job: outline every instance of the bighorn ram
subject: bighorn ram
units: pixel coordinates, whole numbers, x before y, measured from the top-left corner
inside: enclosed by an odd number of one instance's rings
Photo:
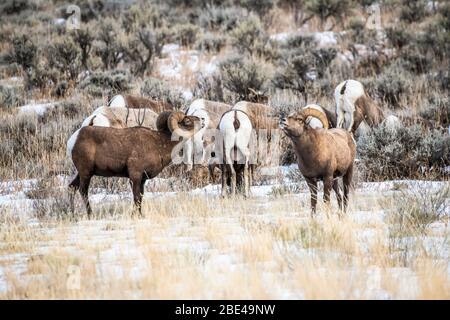
[[[129,95],[123,95],[119,94],[121,95],[116,95],[109,100],[108,107],[119,107],[126,108],[124,107],[133,108],[147,108],[152,110],[157,113],[164,111],[170,111],[174,110],[173,106],[169,103],[164,101],[158,101],[151,99],[137,96]]]
[[[88,216],[92,212],[88,198],[88,192],[90,181],[93,175],[108,177],[114,176],[119,177],[128,177],[131,181],[135,205],[141,213],[141,203],[144,190],[145,180],[155,178],[171,161],[173,149],[179,143],[178,139],[173,140],[171,136],[181,137],[188,140],[200,127],[200,121],[197,117],[185,115],[181,112],[163,112],[157,117],[157,130],[140,127],[127,128],[121,129],[104,127],[88,126],[80,129],[78,136],[70,151],[70,155],[78,173],[69,186],[73,190],[79,190],[85,203]]]
[[[205,131],[208,129],[215,129],[217,128],[221,117],[224,113],[232,108],[232,106],[227,104],[203,99],[197,99],[191,103],[191,104],[186,111],[186,115],[199,116],[205,127],[195,134],[193,138],[193,143],[186,143],[185,148],[185,158],[188,164],[188,170],[191,170],[194,162],[193,158],[195,155],[195,159],[201,159],[202,164],[204,159],[204,145],[212,142],[205,135]]]
[[[236,194],[237,182],[237,174],[236,170],[243,171],[243,187],[244,195],[248,198],[250,186],[249,168],[250,154],[250,150],[249,145],[252,132],[252,124],[248,115],[244,112],[240,110],[230,110],[223,114],[218,127],[223,139],[223,164],[221,165],[222,175],[222,196],[225,196],[227,192],[227,185],[230,184],[231,192],[232,196]],[[241,182],[238,186],[242,186]]]
[[[342,208],[342,199],[337,178],[342,176],[343,180],[344,190],[343,209],[346,210],[347,206],[349,190],[351,183],[353,171],[353,167],[356,151],[356,145],[351,133],[342,129],[328,129],[328,124],[327,120],[320,111],[311,108],[294,113],[291,113],[288,117],[280,119],[280,127],[291,140],[293,144],[297,159],[299,170],[305,178],[311,193],[311,206],[313,215],[316,211],[317,195],[317,184],[318,180],[323,180],[324,188],[324,202],[328,205],[330,201],[330,193],[332,187],[336,193],[339,208]],[[324,129],[312,129],[307,125],[306,121],[309,116],[321,119]]]
[[[371,127],[377,126],[383,121],[388,126],[394,128],[400,125],[400,120],[394,116],[385,117],[384,113],[366,93],[361,82],[352,79],[341,82],[335,89],[336,115],[337,119],[336,127],[345,129],[354,133],[358,128],[360,124],[364,121]]]
[[[278,128],[278,119],[272,116],[273,108],[263,104],[244,101],[240,101],[233,106],[232,110],[240,111],[247,115],[251,122],[252,128],[255,132],[259,144],[261,144],[262,138],[261,134],[266,134],[265,138],[267,142],[271,142],[270,146],[278,148],[279,146],[274,143],[271,139],[273,130]],[[257,163],[261,163],[261,160],[253,164],[253,160],[249,165],[250,172],[249,179],[250,180],[249,184],[251,187]],[[268,161],[271,159],[270,154],[277,154],[278,150],[274,150],[274,148],[269,148],[269,144],[267,149],[263,151],[268,155],[264,158]],[[214,169],[216,164],[210,162],[209,169],[211,173]],[[240,179],[240,171],[238,177]],[[255,159],[260,160],[262,159]]]

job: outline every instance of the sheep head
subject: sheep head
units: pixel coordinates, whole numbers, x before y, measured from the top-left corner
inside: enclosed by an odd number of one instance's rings
[[[257,91],[251,88],[248,88],[249,94],[248,93],[248,98],[249,102],[259,103],[263,104],[267,104],[269,101],[269,97],[266,93],[266,91]]]
[[[315,109],[309,108],[298,112],[294,112],[284,118],[280,119],[280,127],[288,136],[295,137],[301,136],[308,127],[308,123],[307,121],[308,117],[314,117],[318,119],[322,122],[324,128],[328,130],[328,121],[325,114]]]
[[[179,111],[172,112],[166,111],[160,114],[157,119],[156,123],[158,131],[166,131],[168,130],[172,133],[174,133],[181,137],[190,138],[198,131],[202,128],[201,119],[195,116],[189,116]]]

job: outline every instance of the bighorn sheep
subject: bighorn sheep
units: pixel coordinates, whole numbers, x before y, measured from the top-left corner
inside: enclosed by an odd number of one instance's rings
[[[311,207],[313,215],[316,211],[317,195],[317,184],[318,180],[323,180],[324,188],[324,202],[329,206],[331,187],[336,192],[339,208],[342,208],[342,199],[337,178],[343,177],[344,191],[343,208],[346,212],[349,190],[351,183],[353,171],[353,167],[356,151],[356,145],[351,133],[342,129],[328,129],[328,121],[320,111],[310,108],[299,112],[291,113],[288,117],[280,119],[280,127],[291,140],[293,144],[297,159],[299,170],[305,178],[311,193]],[[324,129],[312,129],[307,125],[306,121],[309,116],[321,119]]]
[[[71,151],[76,141],[81,128],[89,126],[94,126],[118,128],[122,128],[140,126],[146,127],[152,129],[156,129],[156,122],[158,115],[153,111],[149,109],[131,109],[119,107],[105,107],[103,106],[98,108],[89,116],[83,121],[80,129],[76,130],[67,141],[67,154],[70,159],[71,155]]]
[[[265,129],[269,131],[273,129],[278,129],[278,120],[271,115],[273,110],[272,108],[264,104],[250,102],[244,101],[240,101],[233,106],[232,110],[239,110],[245,112],[249,117],[252,122],[253,128],[258,129]]]
[[[199,116],[205,127],[195,134],[193,138],[193,143],[186,143],[185,148],[185,159],[187,160],[188,170],[191,170],[194,162],[193,158],[197,159],[200,158],[202,163],[204,159],[204,145],[210,143],[209,139],[205,139],[205,131],[208,129],[216,129],[223,114],[232,108],[232,106],[227,104],[203,99],[197,99],[191,103],[191,104],[186,111],[186,115]],[[202,157],[198,157],[199,154]]]
[[[336,128],[343,128],[354,133],[358,128],[362,121],[365,121],[371,128],[378,125],[385,120],[385,125],[394,128],[400,125],[400,120],[394,116],[385,117],[384,113],[366,93],[361,82],[352,79],[341,82],[335,89],[336,115],[337,119],[336,124]]]
[[[237,174],[236,170],[243,171],[243,181],[244,195],[248,198],[250,185],[249,170],[250,150],[249,145],[252,132],[252,124],[248,115],[244,112],[240,110],[230,110],[223,114],[218,127],[223,139],[223,164],[221,165],[222,173],[222,196],[226,195],[227,191],[228,179],[230,186],[232,195],[236,195],[237,181]]]
[[[151,99],[137,96],[129,95],[125,95],[119,94],[121,95],[116,95],[109,100],[108,106],[111,107],[145,108],[150,109],[157,113],[164,111],[170,111],[174,110],[173,106],[169,103],[164,101],[158,101]]]
[[[200,121],[197,117],[185,115],[181,112],[163,112],[157,117],[157,130],[140,127],[126,128],[122,129],[91,126],[83,127],[79,132],[70,154],[78,173],[69,186],[74,191],[79,190],[85,203],[88,216],[92,213],[88,197],[88,192],[90,181],[93,175],[108,177],[114,176],[119,177],[128,177],[131,181],[135,205],[141,214],[141,203],[144,190],[145,180],[155,178],[171,161],[173,149],[180,141],[171,139],[173,135],[187,139],[191,137],[200,127]]]
[[[159,114],[148,108],[135,109],[120,107],[107,107],[103,106],[98,108],[88,117],[82,122],[82,127],[90,125],[99,126],[121,128],[125,127],[142,126],[147,127],[152,129],[156,129],[156,120]]]
[[[264,104],[242,101],[235,104],[232,110],[239,110],[245,112],[251,120],[252,126],[255,131],[258,142],[261,143],[261,139],[264,138],[269,142],[271,142],[270,146],[278,148],[279,146],[271,140],[273,130],[278,129],[278,118],[272,115],[274,109]],[[270,149],[264,150],[267,154],[266,160],[272,159],[269,154],[275,155],[279,151],[272,148],[268,148]],[[253,176],[256,164],[254,163],[250,165],[250,169],[252,173],[251,176],[252,178]],[[258,161],[259,165],[262,161]],[[263,137],[265,133],[266,137]]]

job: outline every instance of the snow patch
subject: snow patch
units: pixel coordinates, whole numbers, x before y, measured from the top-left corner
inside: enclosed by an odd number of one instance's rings
[[[19,107],[19,114],[27,114],[34,113],[38,115],[39,116],[44,116],[48,109],[55,107],[55,103],[32,103]]]
[[[334,32],[330,31],[327,31],[323,32],[317,32],[313,33],[314,40],[315,40],[319,47],[324,47],[337,45],[337,40],[336,35]]]

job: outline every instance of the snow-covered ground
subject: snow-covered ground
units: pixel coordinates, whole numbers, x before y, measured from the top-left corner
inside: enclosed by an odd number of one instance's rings
[[[308,189],[304,182],[295,183],[286,176],[294,167],[268,168],[269,173],[275,172],[278,178],[267,184],[252,187],[252,197],[247,200],[228,201],[221,198],[219,185],[210,185],[185,192],[146,192],[144,201],[147,217],[140,219],[123,217],[130,207],[131,195],[128,191],[109,194],[104,190],[96,189],[89,195],[95,212],[101,207],[118,205],[114,215],[90,220],[60,222],[38,220],[33,213],[33,201],[25,195],[37,185],[37,180],[9,181],[0,182],[0,215],[19,218],[17,243],[12,244],[8,236],[0,246],[0,296],[9,294],[13,284],[32,287],[39,283],[49,281],[52,259],[70,261],[82,270],[92,263],[95,269],[90,269],[89,278],[102,287],[120,280],[132,287],[148,278],[167,276],[172,291],[151,297],[171,297],[180,298],[255,297],[256,293],[244,291],[227,295],[220,290],[221,286],[227,287],[231,275],[238,278],[246,274],[251,277],[257,271],[257,282],[267,294],[261,297],[282,298],[312,298],[310,290],[295,281],[305,276],[294,266],[300,261],[314,261],[326,253],[328,259],[340,259],[348,254],[335,248],[303,247],[296,242],[296,235],[287,230],[310,226]],[[450,182],[402,180],[359,184],[353,193],[349,212],[345,220],[345,230],[340,229],[339,222],[321,213],[314,219],[325,228],[336,228],[344,233],[351,229],[352,251],[362,255],[369,254],[376,242],[389,243],[388,209],[380,204],[394,194],[420,190],[439,190],[448,186]],[[419,297],[421,279],[416,271],[409,267],[375,265],[365,268],[355,262],[339,268],[340,276],[350,279],[363,277],[365,285],[337,294],[337,297],[388,299],[398,298],[413,299]],[[420,240],[425,251],[437,261],[450,262],[448,239],[450,227],[444,220],[431,224],[431,232]],[[199,273],[211,290],[201,289],[192,295],[188,289],[198,279],[176,280],[171,272],[157,269],[165,264]],[[314,268],[310,278],[332,279],[335,269],[325,263],[319,268]],[[132,288],[113,297],[150,297],[142,290]],[[55,188],[65,188],[69,177],[61,176],[55,179]],[[161,178],[146,186],[152,190],[169,182]],[[418,240],[412,236],[399,239],[401,245],[415,244]],[[395,283],[395,290],[385,284],[386,276]],[[276,191],[295,187],[295,192],[280,193]],[[322,240],[312,233],[313,242]],[[165,261],[163,257],[173,257],[173,261]],[[446,273],[450,278],[450,267]],[[274,241],[269,247],[267,241]]]
[[[55,103],[46,103],[48,102],[41,103],[33,102],[26,105],[19,107],[19,114],[27,114],[34,113],[39,116],[44,116],[47,111],[55,106]]]

